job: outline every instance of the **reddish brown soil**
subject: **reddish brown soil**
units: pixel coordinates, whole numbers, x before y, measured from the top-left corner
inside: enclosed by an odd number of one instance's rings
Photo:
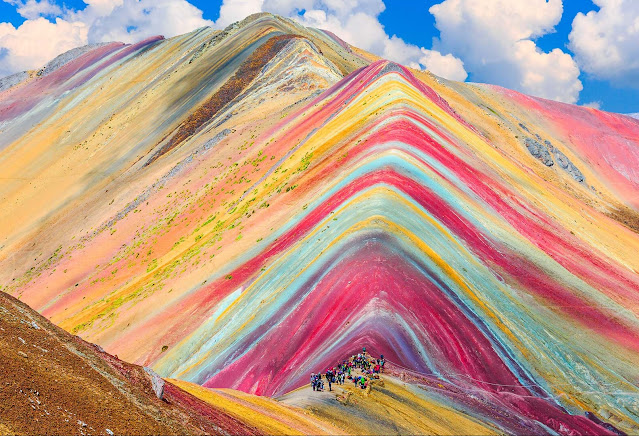
[[[188,116],[186,120],[181,123],[176,132],[171,138],[145,165],[148,165],[177,146],[191,136],[211,119],[225,106],[239,95],[257,76],[262,69],[291,39],[300,38],[298,35],[286,34],[272,37],[255,50],[240,66],[233,76],[208,100],[201,106]]]
[[[124,362],[102,351],[96,346],[66,332],[52,324],[27,306],[7,294],[0,292],[0,434],[107,434],[107,428],[117,435],[184,434],[258,434],[257,430],[208,405],[170,383],[166,383],[164,399],[157,398],[152,389],[150,378],[141,367]]]

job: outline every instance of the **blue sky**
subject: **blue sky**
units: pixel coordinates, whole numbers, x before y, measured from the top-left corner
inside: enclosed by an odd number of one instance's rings
[[[305,24],[326,27],[352,43],[377,54],[419,68],[427,68],[438,74],[452,79],[493,83],[531,94],[563,101],[592,105],[605,110],[624,113],[639,112],[639,48],[639,32],[627,33],[624,23],[639,20],[639,0],[621,0],[621,8],[609,0],[532,0],[343,0],[344,7],[339,9],[332,0],[188,0],[159,0],[6,0],[0,0],[0,23],[11,23],[12,40],[0,31],[0,73],[13,72],[54,56],[59,51],[83,43],[113,38],[130,42],[149,33],[159,33],[171,36],[205,24],[221,27],[249,12],[267,10],[294,18]],[[60,40],[52,47],[38,51],[37,45],[20,42],[39,32],[53,40],[60,34]],[[162,18],[161,8],[172,8],[177,23],[166,23],[166,17]],[[143,6],[150,17],[136,15],[135,8]],[[73,27],[75,33],[70,37],[72,22],[80,23],[84,28]],[[604,63],[602,52],[611,57],[608,64]],[[476,3],[482,3],[484,9],[478,10]],[[578,13],[584,14],[573,23]],[[23,26],[28,20],[32,27]],[[464,17],[460,24],[458,14]]]
[[[423,46],[429,46],[433,37],[439,36],[439,31],[434,27],[435,21],[433,15],[428,12],[428,7],[441,2],[431,0],[425,1],[385,0],[386,10],[380,14],[379,19],[389,34],[396,34],[408,42]],[[611,83],[590,77],[587,73],[581,72],[579,78],[583,84],[583,89],[580,94],[577,104],[582,104],[590,102],[601,102],[601,109],[613,112],[626,113],[639,112],[639,90],[627,87],[616,87]],[[573,54],[568,47],[568,37],[574,17],[580,12],[585,14],[592,10],[600,9],[590,0],[563,0],[563,12],[560,23],[555,27],[555,32],[548,34],[536,39],[537,45],[543,50],[547,52],[555,48],[560,48],[569,53]],[[468,80],[473,82],[473,75],[471,70]]]

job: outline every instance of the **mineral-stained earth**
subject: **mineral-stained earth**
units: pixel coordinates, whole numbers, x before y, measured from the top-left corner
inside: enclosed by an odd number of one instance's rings
[[[207,27],[170,39],[156,37],[131,45],[112,43],[78,48],[35,70],[0,80],[0,292],[0,433],[112,433],[351,434],[624,434],[639,434],[639,119],[536,98],[494,86],[452,82],[374,57],[329,33],[269,14],[259,13],[218,32]],[[331,392],[312,392],[308,377],[350,357],[365,347],[371,356],[386,356],[385,372],[364,390],[347,383]]]

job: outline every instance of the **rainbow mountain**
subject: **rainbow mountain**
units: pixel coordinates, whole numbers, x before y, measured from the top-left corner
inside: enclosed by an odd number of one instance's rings
[[[207,27],[169,40],[158,36],[132,45],[113,43],[90,46],[67,53],[42,68],[0,82],[0,290],[19,298],[58,326],[131,363],[147,366],[178,383],[277,398],[294,403],[309,375],[366,348],[373,355],[385,354],[397,383],[408,384],[420,402],[404,393],[404,406],[416,412],[427,401],[497,433],[619,434],[639,431],[639,119],[532,97],[495,86],[452,82],[377,58],[325,32],[270,14],[259,13],[218,32]]]

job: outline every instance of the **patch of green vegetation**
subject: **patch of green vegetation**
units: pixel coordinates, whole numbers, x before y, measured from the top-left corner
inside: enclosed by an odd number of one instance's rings
[[[301,165],[298,169],[298,171],[303,171],[307,169],[311,162],[313,156],[313,152],[308,152],[302,157],[301,161]]]
[[[157,268],[157,259],[153,259],[149,264],[146,271],[148,273],[152,271],[156,268]]]

